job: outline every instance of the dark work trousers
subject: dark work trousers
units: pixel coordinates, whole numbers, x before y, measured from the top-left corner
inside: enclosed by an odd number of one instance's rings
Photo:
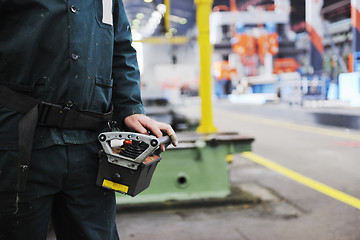
[[[114,192],[100,188],[95,185],[98,166],[98,160],[97,153],[100,148],[98,143],[80,145],[69,145],[63,146],[59,145],[33,151],[25,193],[16,193],[17,175],[17,151],[0,151],[0,240],[39,240],[46,239],[50,218],[58,239],[71,240],[75,239],[88,240],[110,240],[119,239],[115,221],[115,199]]]

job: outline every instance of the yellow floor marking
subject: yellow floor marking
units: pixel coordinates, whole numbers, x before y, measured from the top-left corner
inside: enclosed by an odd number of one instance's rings
[[[244,152],[240,155],[258,164],[268,168],[277,172],[304,185],[324,194],[354,207],[360,210],[360,199],[358,199],[326,185],[317,181],[302,175],[296,172],[286,168],[265,158],[262,157],[251,152]]]
[[[226,115],[233,114],[235,118],[236,117],[241,119],[273,126],[291,129],[306,132],[320,134],[335,137],[343,138],[347,139],[360,141],[360,135],[346,132],[343,132],[335,130],[327,129],[319,127],[304,125],[277,120],[270,119],[268,118],[242,114],[237,113],[227,112]]]

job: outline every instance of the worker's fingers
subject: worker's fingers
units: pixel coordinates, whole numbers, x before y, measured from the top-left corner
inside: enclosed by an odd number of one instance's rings
[[[158,126],[161,130],[162,131],[166,132],[170,137],[172,141],[172,144],[175,146],[177,146],[178,142],[175,132],[171,126],[167,124],[159,122],[156,122]]]
[[[148,134],[148,130],[142,125],[138,118],[137,113],[136,115],[132,115],[125,118],[124,121],[125,124],[129,129],[142,134]]]
[[[172,142],[174,145],[175,146],[177,146],[178,142],[176,134],[171,134],[173,135],[170,135]]]
[[[141,118],[141,124],[158,138],[163,136],[163,134],[159,125],[158,122],[155,121],[148,117],[144,116],[144,118]]]
[[[162,137],[164,132],[171,137],[173,146],[177,146],[178,143],[175,132],[169,124],[158,122],[144,115],[140,114],[133,114],[135,115],[128,116],[124,121],[125,125],[132,130],[136,131],[143,134],[147,134],[148,131],[150,131],[157,137]]]
[[[166,149],[164,144],[161,144],[160,146],[161,152],[164,152],[165,150]]]

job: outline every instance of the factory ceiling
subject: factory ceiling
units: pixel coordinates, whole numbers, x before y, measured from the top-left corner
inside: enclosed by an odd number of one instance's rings
[[[123,0],[128,17],[132,27],[134,38],[139,39],[154,36],[163,35],[166,33],[163,15],[166,9],[164,4],[164,0]],[[196,8],[194,4],[194,0],[170,0],[170,31],[167,33],[173,36],[184,36],[194,29],[196,19],[195,16]],[[350,0],[324,0],[323,13],[324,18],[332,22],[348,18],[350,18]],[[290,23],[294,31],[299,32],[304,31],[305,27],[305,0],[291,0],[291,10]],[[237,8],[242,11],[246,10],[250,6],[269,5],[275,2],[271,0],[237,0]],[[229,6],[229,0],[214,0],[213,6],[223,5],[225,6]]]

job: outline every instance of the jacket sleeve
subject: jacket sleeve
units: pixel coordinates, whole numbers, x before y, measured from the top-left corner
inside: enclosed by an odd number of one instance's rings
[[[135,49],[131,46],[132,40],[130,25],[125,12],[122,0],[115,0],[113,17],[114,15],[114,42],[113,59],[112,76],[114,81],[112,101],[114,108],[114,118],[119,124],[123,124],[124,118],[133,114],[145,114],[145,110],[141,100],[141,86],[139,69],[137,61]]]

